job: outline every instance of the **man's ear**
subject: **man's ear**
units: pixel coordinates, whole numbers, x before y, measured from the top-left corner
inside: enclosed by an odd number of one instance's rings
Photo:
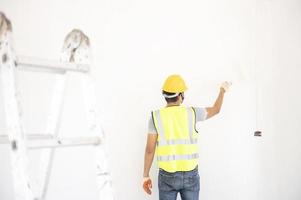
[[[184,98],[184,95],[185,94],[181,93],[178,95],[181,96],[183,102]]]

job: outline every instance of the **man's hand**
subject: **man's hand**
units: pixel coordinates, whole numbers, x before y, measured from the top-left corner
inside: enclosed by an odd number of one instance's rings
[[[227,92],[227,91],[232,84],[231,82],[224,82],[222,83],[220,88],[225,92]]]
[[[143,187],[144,191],[150,195],[151,195],[152,191],[151,192],[152,186],[152,182],[150,178],[151,177],[144,177],[143,180]]]
[[[220,92],[217,99],[216,100],[213,106],[211,107],[207,107],[206,110],[207,111],[207,115],[206,119],[208,119],[214,116],[220,112],[223,101],[223,98],[224,94],[229,88],[232,84],[231,82],[223,82],[220,87]]]

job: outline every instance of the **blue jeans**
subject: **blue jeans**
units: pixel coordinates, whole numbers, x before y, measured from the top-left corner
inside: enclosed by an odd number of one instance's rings
[[[180,193],[181,197],[182,200],[199,200],[200,183],[200,179],[198,171],[198,168],[195,168],[194,170],[186,172],[180,172],[170,173],[165,171],[161,169],[159,169],[158,181],[159,191],[159,200],[176,200],[177,198],[177,194]]]

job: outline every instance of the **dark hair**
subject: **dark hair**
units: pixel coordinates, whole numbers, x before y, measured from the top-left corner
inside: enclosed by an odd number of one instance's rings
[[[177,102],[179,95],[178,96],[171,98],[166,98],[165,96],[165,99],[167,103],[172,103]],[[164,91],[162,91],[163,96],[164,94],[169,96],[174,95],[177,93],[172,93]]]

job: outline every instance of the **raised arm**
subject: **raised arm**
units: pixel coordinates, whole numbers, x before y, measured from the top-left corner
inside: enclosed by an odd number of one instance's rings
[[[229,82],[223,82],[220,88],[220,91],[218,96],[213,106],[212,107],[208,107],[206,108],[207,114],[207,118],[205,119],[208,119],[214,116],[220,112],[222,106],[224,94],[228,89],[230,87],[231,83]]]

